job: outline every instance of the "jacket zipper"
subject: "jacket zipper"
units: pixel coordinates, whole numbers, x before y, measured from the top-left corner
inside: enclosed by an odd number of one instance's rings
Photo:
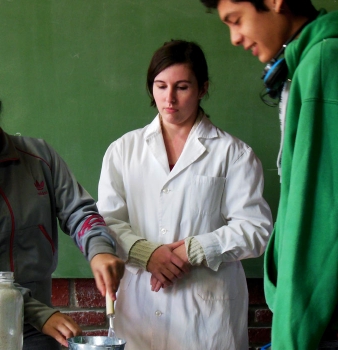
[[[15,229],[15,225],[14,214],[12,208],[8,199],[2,189],[0,187],[0,194],[3,198],[7,205],[8,209],[10,213],[12,226],[11,226],[10,245],[10,267],[12,272],[14,272],[13,250],[14,237]]]

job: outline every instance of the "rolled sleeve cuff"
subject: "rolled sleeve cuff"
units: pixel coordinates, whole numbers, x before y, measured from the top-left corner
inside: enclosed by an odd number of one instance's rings
[[[219,242],[215,235],[212,233],[208,233],[210,234],[205,234],[197,236],[193,236],[200,244],[204,252],[207,266],[214,271],[217,271],[219,267],[222,262],[222,254]]]
[[[186,251],[188,258],[189,261],[192,266],[197,266],[202,264],[206,257],[205,256],[204,251],[200,243],[194,238],[196,237],[187,237],[185,240]]]
[[[140,266],[146,270],[147,265],[150,258],[153,252],[163,244],[161,244],[150,242],[146,240],[139,240],[134,244],[130,250],[129,255],[128,263],[135,264],[139,266]]]

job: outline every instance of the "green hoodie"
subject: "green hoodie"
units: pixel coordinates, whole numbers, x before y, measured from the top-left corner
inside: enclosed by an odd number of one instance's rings
[[[291,85],[286,116],[286,124],[282,162],[282,177],[281,194],[276,224],[265,255],[265,291],[267,302],[273,312],[272,343],[273,350],[303,350],[316,349],[321,338],[329,323],[338,301],[338,12],[327,13],[322,9],[318,17],[304,28],[299,38],[288,45],[285,54]]]

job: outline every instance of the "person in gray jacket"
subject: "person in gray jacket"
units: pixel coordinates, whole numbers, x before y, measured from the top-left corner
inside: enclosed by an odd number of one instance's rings
[[[98,213],[95,201],[76,180],[64,161],[44,140],[18,136],[10,136],[0,128],[0,271],[13,271],[16,284],[20,289],[24,297],[24,350],[49,350],[60,349],[60,344],[67,346],[67,338],[81,334],[81,328],[68,316],[51,307],[52,274],[56,268],[58,260],[58,235],[57,220],[63,232],[70,235],[90,263],[97,286],[103,296],[108,293],[114,301],[118,287],[124,272],[124,262],[116,256],[115,242],[109,234],[108,229],[103,219]]]

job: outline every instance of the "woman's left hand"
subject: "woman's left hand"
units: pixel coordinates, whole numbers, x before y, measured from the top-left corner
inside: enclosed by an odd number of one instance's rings
[[[175,254],[188,265],[190,265],[186,251],[186,247],[185,244],[183,244],[179,246],[172,251]]]

